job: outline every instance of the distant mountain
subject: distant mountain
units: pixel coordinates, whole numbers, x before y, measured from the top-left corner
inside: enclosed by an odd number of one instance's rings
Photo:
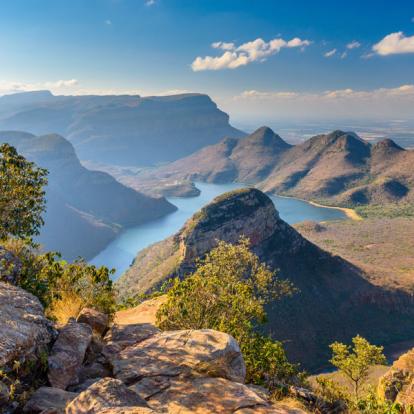
[[[414,150],[405,150],[388,139],[372,145],[358,137],[355,133],[338,131],[313,137],[301,144],[292,146],[284,142],[281,138],[268,128],[262,127],[249,136],[238,140],[224,139],[219,143],[205,148],[185,158],[142,174],[140,178],[151,180],[170,180],[186,179],[217,182],[227,182],[236,181],[254,184],[264,191],[340,205],[351,206],[374,203],[378,204],[399,201],[414,201]]]
[[[358,333],[375,342],[385,344],[393,341],[411,338],[414,333],[414,320],[412,316],[412,297],[399,290],[390,291],[370,284],[363,272],[340,257],[331,255],[305,239],[293,228],[281,220],[270,198],[257,189],[242,189],[218,197],[191,218],[177,234],[140,252],[131,267],[117,282],[117,286],[123,296],[150,291],[172,276],[184,277],[194,270],[196,261],[214,247],[218,240],[235,243],[242,234],[250,238],[253,251],[281,277],[290,279],[299,290],[294,297],[270,304],[268,308],[268,323],[265,329],[276,339],[284,341],[289,355],[293,360],[303,362],[307,368],[316,369],[329,359],[329,344],[336,340],[348,341]]]
[[[113,177],[106,173],[88,170],[81,165],[73,147],[67,140],[56,134],[37,136],[28,133],[15,131],[9,132],[0,132],[0,142],[6,142],[16,147],[19,152],[38,165],[49,170],[49,183],[47,189],[47,212],[45,216],[45,225],[38,240],[49,250],[60,250],[66,258],[73,259],[80,255],[86,258],[91,258],[106,246],[122,228],[135,225],[158,218],[174,211],[175,207],[163,198],[153,198],[142,194],[117,182]]]
[[[39,135],[56,132],[66,137],[75,147],[80,159],[119,165],[149,165],[179,159],[207,145],[216,143],[225,136],[237,137],[244,136],[242,132],[230,126],[228,115],[218,109],[216,105],[207,95],[197,94],[187,94],[159,97],[144,97],[128,95],[112,96],[54,96],[48,90],[7,95],[0,98],[0,128],[10,130],[23,130]]]

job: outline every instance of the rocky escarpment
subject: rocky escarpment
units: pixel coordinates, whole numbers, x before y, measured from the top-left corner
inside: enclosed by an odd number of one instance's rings
[[[59,327],[57,338],[53,343],[54,336],[50,334],[51,324],[44,316],[41,305],[29,294],[21,289],[2,283],[0,287],[0,367],[1,371],[0,390],[0,412],[5,413],[105,414],[124,413],[137,414],[166,413],[173,414],[184,413],[227,414],[256,412],[266,414],[305,414],[303,410],[288,407],[281,403],[272,404],[266,391],[245,384],[245,364],[238,344],[232,337],[224,333],[211,330],[191,330],[162,332],[152,323],[162,298],[116,314],[113,325],[107,326],[108,316],[91,309],[84,309],[76,321],[71,319],[66,325]],[[23,379],[20,370],[23,366],[15,363],[34,356],[39,348],[49,351],[48,364],[41,369],[47,376],[39,383],[40,371],[31,364],[31,382],[25,383],[26,390],[18,380]],[[12,361],[16,377],[11,385],[7,382],[11,377],[7,369]]]
[[[229,125],[229,116],[220,110],[217,106],[206,94],[185,94],[170,96],[141,97],[137,95],[87,96],[54,96],[48,91],[24,93],[0,97],[0,129],[24,130],[43,135],[52,131],[67,137],[74,145],[81,159],[118,165],[135,166],[149,165],[174,160],[192,153],[207,145],[216,143],[225,136],[239,137],[245,134]]]
[[[256,189],[242,189],[222,195],[194,215],[177,234],[144,250],[138,255],[130,269],[122,276],[117,284],[122,294],[126,296],[154,289],[167,279],[174,276],[184,277],[194,270],[196,261],[215,246],[218,240],[234,243],[243,235],[250,238],[252,250],[281,277],[291,280],[299,291],[293,298],[268,304],[268,323],[266,330],[276,339],[286,341],[286,348],[290,357],[305,364],[309,369],[319,367],[329,359],[329,344],[336,340],[347,341],[358,333],[367,337],[372,341],[385,344],[403,338],[408,339],[414,335],[414,322],[405,315],[412,314],[412,297],[399,290],[390,291],[372,285],[361,270],[339,257],[322,250],[304,238],[299,233],[280,218],[271,200],[263,193]]]

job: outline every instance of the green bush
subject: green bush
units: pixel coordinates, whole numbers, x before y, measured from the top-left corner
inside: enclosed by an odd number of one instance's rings
[[[260,384],[265,384],[271,387],[277,380],[286,380],[297,375],[297,367],[289,363],[281,344],[257,333],[256,328],[267,319],[264,306],[267,302],[293,293],[294,289],[289,282],[280,280],[275,275],[268,267],[260,262],[257,256],[250,251],[248,239],[241,238],[238,244],[231,244],[220,241],[217,246],[209,252],[203,260],[198,261],[195,273],[183,280],[175,279],[167,293],[167,302],[159,308],[157,315],[157,322],[160,328],[169,330],[182,329],[213,329],[231,334],[239,343],[246,362],[247,370],[247,380]]]

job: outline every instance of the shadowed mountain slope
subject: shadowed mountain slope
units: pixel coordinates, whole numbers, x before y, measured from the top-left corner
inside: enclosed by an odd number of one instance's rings
[[[213,248],[218,239],[233,243],[242,235],[249,237],[253,251],[283,278],[289,278],[300,291],[293,298],[273,303],[268,306],[269,321],[265,329],[276,339],[283,340],[291,358],[304,363],[307,368],[315,369],[328,360],[329,344],[336,340],[347,340],[359,333],[373,341],[385,344],[403,338],[412,338],[414,334],[414,321],[411,310],[412,298],[403,292],[382,289],[369,283],[362,271],[341,258],[324,251],[304,238],[293,228],[281,220],[271,200],[261,191],[254,189],[245,189],[223,194],[193,216],[177,234],[142,251],[136,258],[134,264],[116,283],[122,295],[127,296],[148,291],[158,286],[169,277],[176,276],[184,277],[195,269],[195,261]]]
[[[0,132],[0,142],[6,142],[16,147],[19,152],[38,165],[49,170],[47,193],[47,211],[44,218],[46,223],[38,240],[48,249],[61,251],[66,258],[72,259],[80,255],[91,258],[116,236],[117,232],[124,227],[132,226],[161,217],[173,211],[175,207],[163,198],[155,198],[149,197],[122,185],[107,173],[88,170],[81,165],[71,144],[61,136],[54,134],[37,137],[31,134],[20,132]]]
[[[225,136],[239,137],[245,134],[229,125],[229,116],[217,108],[216,104],[206,95],[198,94],[187,94],[159,97],[144,97],[128,95],[112,96],[55,96],[46,90],[5,96],[0,98],[0,129],[23,130],[40,135],[56,132],[66,137],[75,147],[80,159],[122,165],[147,165],[174,160],[187,155],[207,145],[215,143]]]

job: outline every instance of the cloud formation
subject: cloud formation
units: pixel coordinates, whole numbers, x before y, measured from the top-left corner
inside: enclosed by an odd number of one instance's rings
[[[406,84],[400,86],[388,88],[379,88],[372,90],[363,90],[347,88],[316,92],[300,91],[281,91],[247,90],[234,97],[227,104],[232,115],[244,119],[287,119],[296,121],[306,119],[330,119],[334,120],[343,119],[377,119],[381,120],[390,119],[413,119],[412,108],[414,104],[414,84]],[[226,109],[226,104],[222,105]]]
[[[351,42],[346,45],[347,49],[351,49],[350,50],[358,48],[361,46],[361,43],[357,41],[355,41],[355,40]]]
[[[20,82],[0,81],[0,95],[3,94],[19,92],[24,92],[40,90],[49,89],[47,90],[56,91],[63,90],[68,88],[72,88],[78,85],[79,83],[77,79],[71,79],[67,80],[49,81],[39,83],[28,83]]]
[[[256,61],[263,62],[270,56],[279,53],[282,48],[305,48],[312,43],[308,40],[303,40],[299,38],[294,38],[288,41],[281,38],[276,38],[267,42],[260,38],[238,46],[230,42],[216,42],[212,44],[213,48],[225,51],[221,56],[213,57],[212,56],[198,57],[193,61],[191,66],[193,71],[215,70],[228,69],[233,69],[244,66]]]
[[[324,57],[328,58],[334,56],[336,54],[337,50],[338,49],[333,49],[329,51],[324,54]]]
[[[373,46],[372,50],[379,55],[384,56],[396,54],[401,54],[414,53],[414,36],[405,36],[403,32],[398,32],[392,33],[386,36],[379,42]]]

